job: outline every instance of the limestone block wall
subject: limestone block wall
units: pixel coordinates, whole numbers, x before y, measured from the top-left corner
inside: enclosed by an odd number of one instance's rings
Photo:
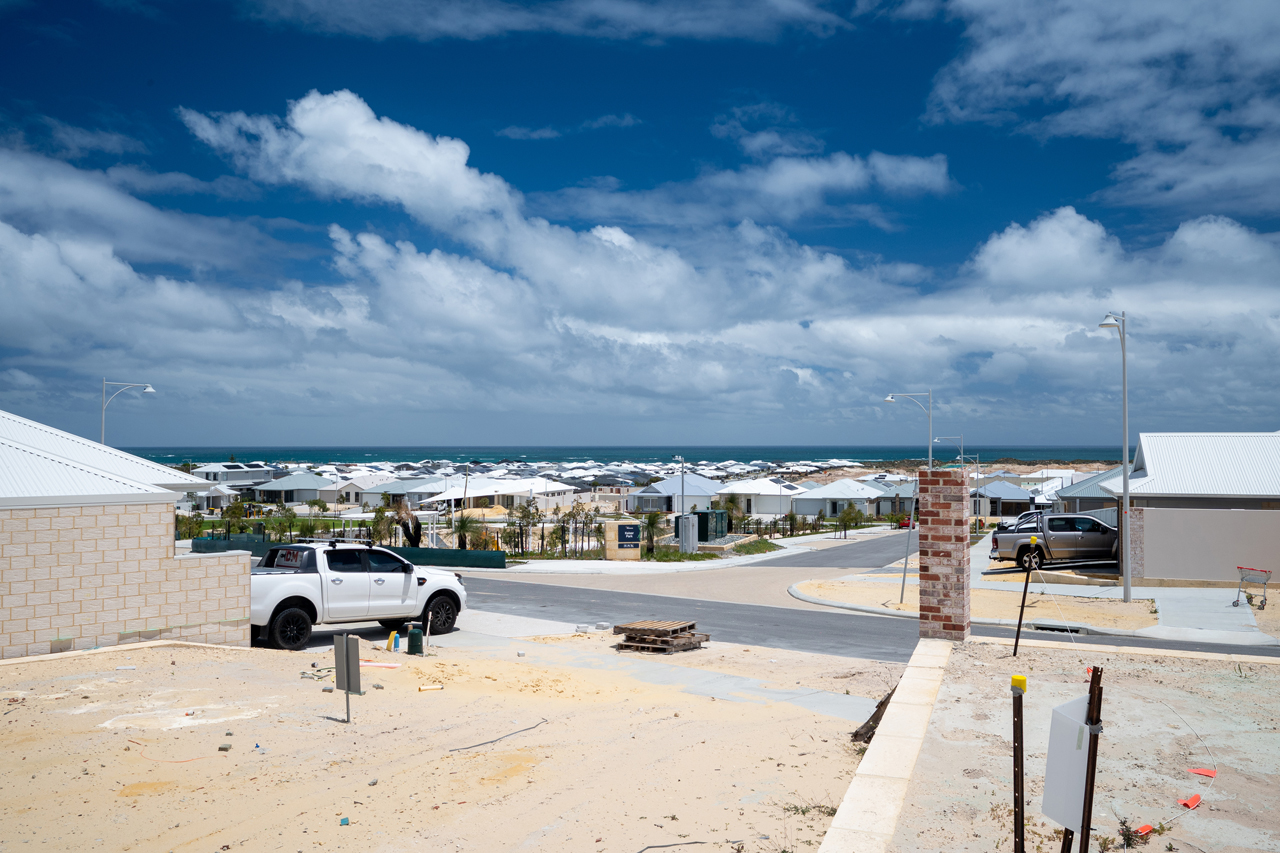
[[[172,639],[249,646],[250,558],[247,552],[174,556],[174,506],[170,503],[153,504],[19,509],[0,509],[0,653],[5,658],[114,645],[152,639]]]
[[[969,546],[969,492],[967,479],[963,471],[920,470],[919,474],[920,608],[920,637],[963,641],[968,636],[970,625]]]

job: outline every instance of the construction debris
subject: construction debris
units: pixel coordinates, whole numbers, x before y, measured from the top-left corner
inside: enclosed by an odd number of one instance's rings
[[[613,633],[624,635],[624,639],[616,645],[619,650],[627,650],[666,654],[701,648],[701,643],[709,641],[709,633],[695,633],[696,623],[689,621],[657,621],[647,620],[613,626]]]

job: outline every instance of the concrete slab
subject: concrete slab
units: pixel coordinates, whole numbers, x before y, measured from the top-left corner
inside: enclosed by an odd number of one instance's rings
[[[1148,588],[1156,601],[1159,611],[1159,627],[1188,628],[1219,631],[1258,631],[1252,608],[1245,606],[1234,607],[1232,603],[1236,597],[1236,590],[1217,588],[1159,588]]]
[[[508,638],[570,634],[575,633],[575,624],[571,623],[468,609],[459,614],[457,625],[459,630]]]

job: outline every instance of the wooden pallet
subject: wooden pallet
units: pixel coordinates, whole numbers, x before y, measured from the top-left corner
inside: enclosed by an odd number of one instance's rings
[[[696,627],[696,623],[691,621],[659,621],[648,620],[613,626],[613,633],[639,637],[669,637],[680,634],[690,632]]]
[[[626,635],[622,641],[617,644],[617,649],[655,653],[670,654],[681,651],[700,649],[703,642],[709,641],[709,634],[687,632],[668,637],[651,637],[640,635]]]
[[[680,643],[665,645],[660,645],[652,643],[624,641],[617,644],[617,649],[663,654],[674,654],[675,652],[701,649],[701,640],[688,640]]]
[[[651,637],[643,635],[635,635],[629,634],[625,636],[622,642],[640,644],[646,644],[658,646],[683,646],[693,643],[700,643],[709,641],[709,634],[688,632],[669,637]]]

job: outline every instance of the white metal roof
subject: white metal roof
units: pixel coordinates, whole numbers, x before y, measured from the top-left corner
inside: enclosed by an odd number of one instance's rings
[[[151,484],[134,481],[0,436],[0,508],[19,508],[173,502],[179,497],[177,493]]]
[[[870,486],[852,479],[840,479],[809,491],[796,497],[805,500],[811,499],[834,500],[862,500],[880,497],[883,493],[881,489]]]
[[[332,480],[307,472],[298,471],[283,478],[269,481],[253,487],[255,490],[264,492],[304,490],[326,490],[335,485]]]
[[[1280,432],[1235,432],[1231,433],[1144,433],[1140,435],[1130,480],[1130,494],[1136,496],[1226,497],[1280,498]],[[1118,474],[1100,484],[1102,489],[1114,495],[1122,494],[1122,478]]]
[[[776,482],[768,477],[758,479],[733,482],[718,490],[717,494],[784,495],[793,495],[806,492],[803,488],[798,485],[787,482]]]
[[[561,495],[573,493],[573,488],[563,483],[540,477],[535,477],[512,480],[502,480],[474,477],[467,483],[455,485],[447,490],[428,498],[428,502],[437,502],[504,495],[527,496],[532,491],[533,495]]]
[[[679,474],[646,486],[639,490],[638,494],[643,496],[662,495],[680,495],[683,487],[685,496],[708,496],[716,494],[721,487],[720,483],[702,476],[695,473],[686,473],[683,478]]]
[[[18,443],[130,481],[157,486],[177,492],[202,491],[208,488],[208,481],[46,425],[23,418],[8,412],[0,411],[0,438]]]

